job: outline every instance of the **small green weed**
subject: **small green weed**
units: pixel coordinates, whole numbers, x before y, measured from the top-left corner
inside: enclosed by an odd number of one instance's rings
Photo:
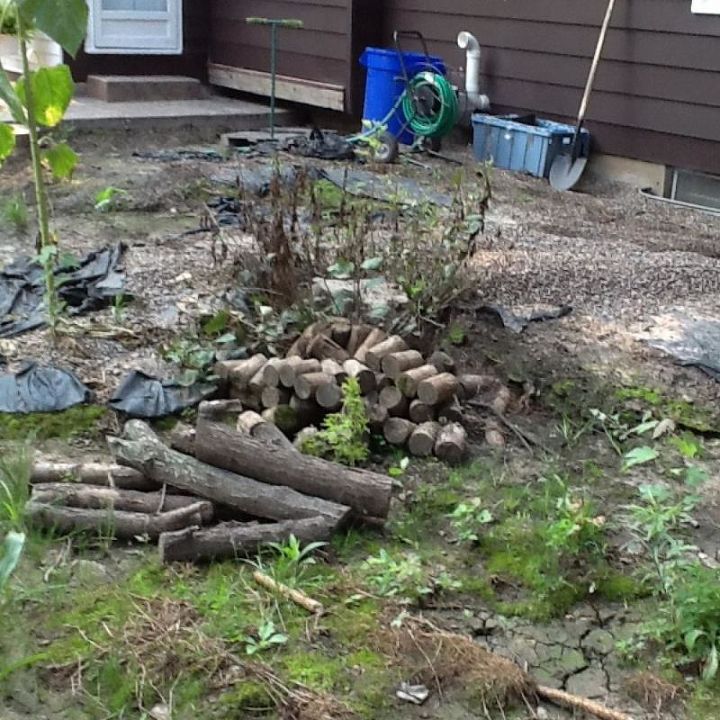
[[[4,224],[11,226],[18,235],[25,235],[29,227],[29,215],[27,205],[23,196],[18,194],[7,200],[3,205],[0,214]]]
[[[128,196],[127,191],[113,186],[109,186],[98,192],[95,198],[94,209],[98,212],[109,212],[120,209],[122,200]]]
[[[302,453],[327,458],[339,463],[352,466],[365,462],[369,455],[368,436],[368,420],[359,383],[355,378],[348,378],[343,385],[343,407],[340,412],[328,415],[323,422],[323,429],[318,433],[306,439],[302,446]]]
[[[412,552],[404,553],[395,557],[382,548],[377,555],[367,558],[361,567],[366,583],[371,590],[381,597],[392,598],[407,604],[418,602],[423,598],[441,592],[461,590],[462,584],[442,567],[437,573],[431,573],[430,569],[424,566],[420,556]]]
[[[288,642],[288,638],[285,634],[278,632],[272,620],[267,620],[259,626],[256,634],[244,636],[246,655],[254,655],[284,645]]]
[[[25,507],[29,499],[30,485],[30,480],[32,469],[32,453],[28,442],[22,442],[0,455],[0,530],[12,530],[18,532],[24,531],[25,519]]]
[[[264,564],[261,557],[254,563],[259,569],[263,569],[271,575],[275,581],[293,588],[299,587],[306,578],[308,569],[317,563],[313,554],[327,544],[323,542],[312,542],[303,547],[298,539],[292,533],[285,543],[271,543],[267,546],[272,552],[274,556],[270,565]]]
[[[459,542],[476,542],[480,539],[478,533],[481,527],[489,524],[493,522],[494,518],[492,514],[483,504],[480,498],[473,498],[467,501],[459,503],[449,516],[456,537]]]
[[[720,663],[720,571],[701,566],[693,557],[681,534],[684,527],[692,523],[692,513],[701,500],[696,487],[706,479],[703,473],[691,472],[689,468],[681,471],[685,478],[686,486],[680,494],[667,486],[647,483],[639,488],[639,502],[628,507],[630,523],[635,539],[646,551],[652,562],[653,571],[647,577],[657,579],[655,587],[659,605],[657,617],[644,626],[643,636],[663,643],[669,652],[685,664],[698,664],[702,669],[702,676],[708,682],[717,676]]]

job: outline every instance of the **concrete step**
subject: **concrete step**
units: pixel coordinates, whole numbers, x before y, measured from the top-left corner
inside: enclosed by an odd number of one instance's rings
[[[88,96],[110,103],[117,102],[178,101],[204,99],[208,97],[209,91],[200,81],[194,78],[179,76],[127,76],[91,75],[87,77],[86,90]]]

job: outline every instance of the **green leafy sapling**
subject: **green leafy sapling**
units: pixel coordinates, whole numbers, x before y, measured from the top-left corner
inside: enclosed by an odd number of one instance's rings
[[[308,454],[326,458],[345,465],[354,466],[366,461],[369,455],[368,438],[368,420],[359,382],[354,378],[348,378],[343,385],[343,406],[340,412],[328,415],[323,422],[323,430],[305,439],[302,445],[302,452]]]
[[[55,330],[62,307],[59,298],[55,272],[58,254],[58,239],[51,227],[49,201],[44,169],[47,168],[56,179],[70,179],[78,159],[68,144],[40,136],[42,130],[55,128],[62,120],[74,93],[74,85],[69,67],[63,64],[31,71],[28,55],[28,42],[33,31],[42,32],[58,44],[70,55],[75,55],[82,42],[87,28],[88,8],[84,0],[5,0],[0,7],[3,26],[11,22],[18,40],[22,64],[22,75],[16,82],[12,81],[0,63],[0,99],[6,106],[14,122],[24,127],[28,131],[37,213],[40,251],[37,259],[43,268],[47,317],[51,330]],[[13,152],[16,143],[14,129],[9,124],[0,124],[0,164]]]

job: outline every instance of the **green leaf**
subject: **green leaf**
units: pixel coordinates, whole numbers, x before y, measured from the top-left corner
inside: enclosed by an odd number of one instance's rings
[[[7,105],[12,117],[15,122],[22,124],[26,124],[26,114],[23,104],[11,82],[4,71],[0,71],[0,99]]]
[[[16,141],[15,138],[15,134],[11,126],[0,122],[0,163],[11,154],[14,149]]]
[[[11,531],[7,535],[4,541],[3,548],[3,553],[0,557],[0,590],[2,590],[8,581],[12,573],[18,564],[25,542],[25,534]]]
[[[24,18],[29,25],[43,32],[62,46],[66,52],[74,57],[81,45],[86,34],[88,23],[88,8],[86,0],[17,0]]]
[[[363,270],[368,271],[376,271],[382,266],[383,258],[378,256],[378,257],[369,258],[364,261],[361,266]]]
[[[31,85],[35,115],[39,124],[48,127],[54,127],[62,120],[72,98],[74,90],[74,83],[68,66],[63,65],[49,68],[42,68],[31,73]],[[16,83],[16,91],[23,103],[27,108],[27,95],[24,77]]]
[[[713,645],[710,651],[702,673],[703,678],[706,682],[714,679],[718,673],[719,663],[718,651],[717,646]]]
[[[71,178],[78,161],[77,155],[65,142],[54,144],[50,149],[43,151],[43,159],[50,169],[54,177],[59,180]]]
[[[702,630],[695,628],[686,633],[684,637],[684,641],[687,649],[690,653],[693,651],[698,639],[704,636],[706,633]]]
[[[653,461],[659,457],[659,452],[649,446],[643,446],[641,447],[635,448],[624,455],[624,462],[623,466],[625,470],[629,469],[636,466],[645,464]]]
[[[355,267],[354,263],[344,260],[340,260],[328,268],[328,274],[335,279],[347,279],[351,277],[354,271]]]

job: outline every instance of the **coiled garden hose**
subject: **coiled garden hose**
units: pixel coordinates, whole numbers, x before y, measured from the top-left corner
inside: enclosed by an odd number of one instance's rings
[[[423,71],[411,78],[402,98],[401,106],[408,123],[409,129],[417,136],[432,138],[440,138],[449,134],[457,122],[459,115],[459,106],[457,96],[453,87],[446,77],[438,73],[429,71]]]

